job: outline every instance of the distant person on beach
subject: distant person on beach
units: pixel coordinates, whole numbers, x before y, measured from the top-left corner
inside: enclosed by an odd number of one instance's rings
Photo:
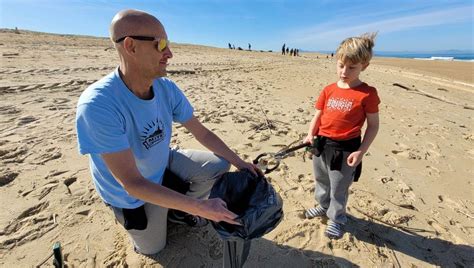
[[[285,48],[286,44],[283,44],[282,49],[282,55],[285,55]]]
[[[232,49],[232,46],[229,42],[228,44],[228,48],[231,49]]]
[[[305,211],[306,218],[323,217],[328,217],[329,221],[324,234],[330,238],[339,239],[344,235],[344,226],[347,222],[346,209],[349,194],[348,190],[353,181],[357,181],[361,171],[361,161],[377,134],[379,126],[378,106],[380,102],[376,88],[370,86],[359,79],[359,74],[367,68],[372,57],[376,32],[356,37],[347,38],[341,43],[336,52],[338,81],[324,88],[315,104],[316,112],[310,124],[307,136],[303,141],[313,143],[313,162],[315,181],[315,198],[319,205]],[[366,120],[367,126],[362,140],[361,138],[361,128]]]
[[[154,254],[162,250],[166,245],[167,221],[199,227],[207,223],[207,219],[217,222],[238,223],[234,220],[237,215],[228,210],[224,201],[220,199],[206,199],[215,180],[230,169],[230,163],[240,170],[247,169],[256,174],[261,172],[255,165],[244,161],[231,150],[224,142],[202,124],[193,114],[194,108],[178,86],[171,80],[165,77],[168,61],[172,56],[166,31],[158,19],[147,13],[135,10],[123,10],[115,15],[110,26],[110,37],[118,53],[119,65],[114,71],[88,87],[82,94],[77,105],[76,123],[79,149],[80,153],[89,155],[92,178],[99,196],[112,210],[117,220],[127,231],[133,242],[136,251],[142,254]],[[173,122],[180,123],[204,146],[212,152],[170,148]],[[170,171],[183,180],[191,183],[189,191],[184,195],[162,186],[165,169]]]
[[[286,54],[289,54],[289,49],[290,48],[286,47]]]
[[[248,46],[248,50],[251,51],[251,44],[249,42]]]

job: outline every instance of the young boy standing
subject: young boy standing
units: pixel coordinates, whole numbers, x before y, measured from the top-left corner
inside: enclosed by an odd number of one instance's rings
[[[372,33],[356,37],[347,38],[341,43],[336,52],[338,81],[325,87],[321,93],[315,105],[316,112],[310,124],[308,134],[303,142],[311,142],[316,150],[313,159],[313,165],[316,184],[315,191],[315,198],[318,202],[319,206],[306,210],[305,214],[307,218],[327,216],[329,220],[325,235],[330,238],[337,239],[341,238],[344,233],[343,225],[347,222],[346,211],[348,196],[348,190],[353,181],[357,181],[360,174],[362,157],[367,152],[377,133],[379,126],[378,105],[380,101],[375,88],[368,85],[359,79],[360,73],[366,69],[373,55],[372,49],[374,44],[376,33]],[[367,126],[361,143],[361,129],[366,120]]]

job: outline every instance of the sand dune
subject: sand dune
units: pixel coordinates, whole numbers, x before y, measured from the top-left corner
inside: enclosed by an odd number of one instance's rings
[[[431,267],[474,267],[474,185],[474,137],[473,126],[474,106],[473,63],[443,62],[424,61],[387,59],[375,59],[361,78],[377,88],[382,101],[380,108],[381,125],[379,135],[364,159],[364,168],[361,180],[352,186],[348,207],[350,218],[347,232],[341,240],[332,241],[323,236],[326,221],[302,219],[303,210],[313,205],[314,184],[310,161],[301,151],[284,160],[279,169],[267,177],[283,198],[285,218],[274,231],[253,242],[246,267]],[[66,262],[69,267],[119,266],[220,267],[222,260],[222,243],[211,226],[199,229],[170,225],[167,249],[151,258],[135,254],[124,231],[115,221],[111,213],[96,194],[89,174],[87,157],[78,155],[74,123],[76,103],[80,94],[87,86],[115,68],[118,57],[106,38],[54,35],[22,31],[18,34],[3,29],[0,33],[1,64],[0,69],[0,191],[2,207],[0,211],[0,267],[28,267],[37,265],[48,256],[55,241],[61,241]],[[174,57],[169,67],[169,75],[183,90],[195,107],[195,114],[244,158],[252,159],[262,152],[275,152],[287,145],[301,142],[313,113],[312,105],[323,86],[335,80],[335,61],[316,54],[304,54],[300,57],[281,56],[277,53],[239,51],[192,45],[173,44]],[[203,148],[181,127],[175,126],[173,144],[186,148]]]

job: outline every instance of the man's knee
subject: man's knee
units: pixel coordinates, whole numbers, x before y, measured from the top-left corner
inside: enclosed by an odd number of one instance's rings
[[[203,172],[207,173],[208,177],[210,174],[211,176],[216,175],[222,174],[226,172],[230,169],[230,163],[225,159],[211,152],[205,151],[207,152],[198,151],[200,155],[199,159],[202,163],[200,167]]]
[[[231,165],[227,160],[221,159],[221,160],[217,169],[218,171],[217,177],[218,177],[229,171],[231,167]]]

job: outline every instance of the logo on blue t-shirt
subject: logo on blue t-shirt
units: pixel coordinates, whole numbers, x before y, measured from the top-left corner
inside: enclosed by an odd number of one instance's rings
[[[145,135],[140,135],[143,141],[142,143],[147,150],[164,140],[165,134],[163,124],[157,117],[157,119],[151,122],[152,123],[147,123],[148,127],[144,127],[145,130],[141,132]]]

